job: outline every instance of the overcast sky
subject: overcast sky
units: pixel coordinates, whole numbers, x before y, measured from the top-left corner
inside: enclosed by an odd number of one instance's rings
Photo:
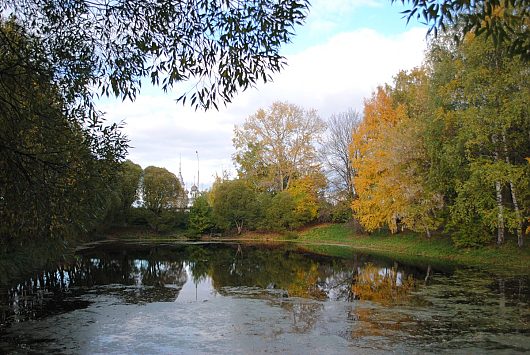
[[[327,120],[331,114],[346,111],[350,108],[362,112],[364,98],[369,97],[376,87],[392,80],[399,70],[410,69],[421,64],[426,46],[425,38],[426,28],[417,22],[407,24],[400,13],[404,9],[398,4],[391,5],[389,0],[312,0],[312,9],[305,25],[296,29],[296,35],[291,43],[284,46],[281,53],[287,57],[288,65],[282,72],[275,74],[273,83],[262,84],[255,88],[239,94],[228,107],[220,106],[220,111],[201,112],[174,102],[180,94],[178,90],[165,95],[161,89],[145,86],[135,102],[106,100],[100,106],[109,121],[122,121],[126,123],[124,130],[131,142],[129,158],[144,168],[150,165],[164,167],[178,175],[180,156],[182,163],[182,173],[188,189],[197,181],[197,150],[199,157],[200,179],[200,190],[208,188],[216,175],[227,169],[234,178],[235,172],[231,157],[234,152],[232,141],[234,125],[241,123],[260,108],[268,108],[275,100],[286,101],[303,107],[316,109],[322,119]]]

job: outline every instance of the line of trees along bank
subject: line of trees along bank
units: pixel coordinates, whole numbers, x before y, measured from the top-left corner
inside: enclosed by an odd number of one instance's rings
[[[432,43],[424,66],[409,72],[401,72],[396,76],[393,84],[379,87],[365,103],[364,118],[355,134],[351,149],[352,161],[356,174],[354,181],[357,197],[352,204],[355,215],[366,230],[371,231],[387,225],[393,232],[402,227],[427,233],[441,229],[450,232],[455,243],[461,246],[474,246],[489,243],[495,238],[500,245],[508,234],[516,236],[518,245],[522,247],[525,229],[530,213],[530,102],[530,71],[528,65],[516,57],[509,57],[505,49],[493,46],[491,40],[469,34],[459,46],[443,38]]]
[[[235,130],[234,141],[238,180],[217,180],[201,210],[214,221],[197,230],[203,232],[216,225],[224,229],[235,228],[240,232],[242,228],[275,230],[290,229],[319,220],[326,220],[330,197],[334,197],[333,210],[338,217],[341,204],[351,205],[353,216],[368,233],[384,228],[396,233],[405,229],[424,233],[430,237],[433,232],[444,232],[451,236],[456,245],[464,247],[484,245],[495,241],[501,245],[509,235],[515,237],[518,245],[522,247],[530,216],[530,120],[529,116],[530,72],[525,62],[508,54],[489,39],[468,34],[464,41],[457,45],[446,37],[431,42],[424,65],[409,72],[399,72],[392,83],[380,87],[365,102],[363,119],[353,112],[336,115],[329,122],[329,130],[318,160],[315,143],[322,140],[323,124],[314,113],[285,103],[275,103],[267,110],[260,110]]]
[[[458,47],[444,37],[432,42],[424,66],[396,75],[393,83],[380,87],[365,102],[363,117],[353,111],[334,115],[326,124],[313,112],[285,102],[276,102],[266,109],[260,109],[234,130],[235,161],[238,179],[218,178],[210,190],[195,200],[190,212],[188,228],[196,234],[234,230],[239,234],[244,230],[291,230],[317,221],[348,220],[353,216],[367,232],[385,229],[396,232],[406,229],[421,232],[429,236],[434,232],[446,232],[458,246],[478,246],[493,242],[503,243],[507,236],[514,236],[522,247],[530,208],[530,166],[529,71],[523,62],[502,52],[487,40],[470,35]]]
[[[363,119],[352,111],[333,116],[326,126],[314,112],[283,102],[276,102],[267,109],[260,109],[234,130],[235,161],[238,179],[218,178],[211,190],[196,200],[190,212],[189,228],[196,233],[251,230],[290,230],[316,221],[347,220],[353,216],[368,233],[385,228],[395,233],[405,229],[424,233],[430,237],[433,232],[444,232],[451,236],[455,244],[463,247],[478,246],[494,242],[503,243],[508,236],[516,238],[518,245],[522,247],[530,213],[530,120],[529,116],[530,74],[527,66],[516,57],[510,57],[487,39],[470,34],[459,46],[444,37],[432,42],[423,67],[396,74],[393,83],[380,87],[365,102]]]
[[[245,229],[255,229],[271,231],[290,230],[329,216],[323,216],[325,205],[330,206],[324,196],[327,181],[321,170],[316,147],[316,143],[325,129],[325,124],[317,116],[315,111],[307,111],[295,105],[277,101],[268,110],[258,110],[256,114],[249,117],[243,125],[235,128],[234,144],[237,151],[233,158],[238,167],[238,179],[232,180],[218,177],[211,189],[195,199],[189,213],[189,229],[195,234],[236,230],[239,234]],[[140,223],[141,215],[153,228],[153,223],[145,216],[154,213],[160,218],[164,213],[170,216],[175,213],[175,205],[171,203],[154,206],[148,199],[149,186],[148,171],[153,168],[146,168],[142,177],[137,177],[140,188],[138,192],[143,201],[143,208],[130,208],[129,215],[136,216],[136,221],[129,219],[132,223]],[[169,186],[162,181],[157,187],[158,192],[162,186]],[[158,193],[152,196],[162,196]]]
[[[148,227],[154,231],[164,233],[186,228],[187,222],[187,217],[186,209],[188,205],[188,198],[177,176],[166,169],[161,167],[149,166],[144,169],[139,165],[128,160],[120,164],[117,190],[120,195],[118,199],[122,204],[117,206],[112,221],[112,226],[141,226]]]
[[[238,91],[279,70],[284,63],[277,48],[291,37],[293,25],[305,18],[308,2],[252,3],[235,11],[234,5],[208,7],[205,15],[199,3],[190,3],[198,24],[185,33],[163,23],[188,23],[174,20],[188,15],[179,2],[172,2],[169,10],[134,0],[129,6],[114,8],[107,3],[76,1],[74,7],[64,8],[51,1],[33,3],[11,0],[1,4],[2,13],[14,16],[1,22],[0,31],[0,155],[0,235],[2,242],[22,237],[65,236],[88,232],[117,219],[129,203],[119,195],[124,187],[118,172],[128,146],[117,125],[105,126],[102,115],[94,108],[94,87],[102,94],[134,99],[142,77],[149,75],[154,83],[169,89],[173,84],[197,75],[206,82],[213,76],[213,87],[198,86],[191,99],[197,106],[216,106],[216,100],[227,101]],[[264,120],[282,107],[281,103],[260,111],[235,133],[237,176],[264,207],[243,216],[230,216],[221,224],[213,190],[207,201],[217,228],[274,226],[277,221],[280,228],[292,228],[325,216],[330,190],[324,196],[322,174],[326,165],[339,177],[348,177],[346,195],[338,188],[332,192],[344,206],[352,202],[356,217],[368,230],[386,227],[396,231],[400,226],[428,232],[446,227],[461,246],[487,243],[495,233],[500,244],[507,234],[516,234],[521,245],[529,213],[528,163],[528,90],[527,41],[505,50],[497,35],[495,46],[489,40],[468,35],[459,47],[442,40],[433,45],[425,69],[398,75],[394,85],[382,88],[367,102],[363,123],[354,127],[355,138],[346,163],[345,174],[333,168],[333,161],[319,166],[315,145],[323,128],[315,113],[286,105],[280,124],[272,125]],[[509,7],[485,6],[496,15],[475,18],[485,23],[475,29],[492,35],[489,25],[508,24],[524,39],[528,38],[528,12],[523,2],[515,1]],[[143,32],[115,30],[145,24],[145,13],[160,14],[159,23]],[[232,36],[219,36],[220,42],[203,42],[202,32],[206,25],[209,32],[219,30]],[[240,11],[244,11],[248,26],[235,28]],[[260,55],[250,62],[243,60],[257,51]],[[161,65],[147,68],[144,64],[153,61]],[[240,40],[251,44],[241,51]],[[449,11],[457,12],[463,8],[448,6]],[[236,60],[224,54],[237,53]],[[203,54],[222,53],[221,57]],[[171,208],[162,207],[160,215]],[[122,41],[114,41],[117,32]],[[166,63],[168,56],[177,60]]]

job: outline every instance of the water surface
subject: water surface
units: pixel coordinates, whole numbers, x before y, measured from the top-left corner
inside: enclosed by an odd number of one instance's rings
[[[530,280],[527,274],[501,277],[476,269],[422,265],[408,265],[392,260],[376,258],[347,248],[337,257],[318,255],[296,245],[258,245],[211,243],[202,244],[118,243],[99,243],[80,251],[73,262],[42,272],[0,291],[0,353],[88,353],[92,354],[127,353],[272,353],[329,354],[356,353],[513,353],[530,351]]]

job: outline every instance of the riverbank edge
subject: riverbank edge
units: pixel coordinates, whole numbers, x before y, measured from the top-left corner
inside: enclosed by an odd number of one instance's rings
[[[207,235],[191,239],[189,235],[179,234],[164,236],[142,233],[136,233],[132,231],[116,232],[106,238],[112,240],[134,241],[138,240],[154,242],[188,241],[254,243],[294,243],[310,252],[333,256],[347,256],[345,252],[338,249],[346,247],[362,253],[398,260],[407,263],[419,264],[423,263],[438,264],[447,264],[481,268],[499,275],[508,275],[513,273],[530,275],[530,247],[528,243],[522,248],[517,248],[516,241],[508,238],[504,244],[500,246],[493,244],[486,246],[474,248],[457,248],[453,245],[450,237],[446,235],[435,235],[430,238],[420,234],[411,232],[392,234],[382,232],[369,235],[357,233],[350,225],[328,223],[307,227],[300,230],[280,233],[248,231],[238,235],[221,236]]]
[[[186,234],[160,235],[141,229],[123,229],[115,230],[110,233],[102,233],[88,240],[76,240],[63,249],[51,255],[44,254],[42,249],[50,249],[49,245],[43,245],[29,250],[25,248],[0,258],[0,286],[4,286],[14,279],[29,276],[46,266],[62,264],[74,259],[76,250],[103,241],[184,242],[225,242],[248,243],[293,243],[309,252],[325,255],[346,257],[351,256],[352,251],[396,260],[409,264],[424,264],[455,265],[477,267],[499,275],[522,274],[530,275],[530,248],[529,243],[519,250],[514,240],[509,240],[502,246],[492,245],[480,248],[468,249],[456,249],[448,236],[434,236],[430,239],[416,233],[405,233],[394,235],[379,233],[371,235],[359,234],[346,224],[322,224],[305,228],[301,230],[282,233],[270,233],[246,232],[238,236],[203,236],[199,238],[192,238]]]
[[[310,227],[295,233],[291,232],[285,234],[277,233],[264,233],[248,232],[241,235],[222,238],[202,237],[203,241],[216,240],[251,243],[264,243],[285,242],[296,243],[312,252],[318,252],[324,254],[335,254],[331,247],[347,247],[363,253],[403,260],[408,263],[419,263],[423,262],[478,267],[499,274],[508,274],[513,273],[530,275],[530,248],[526,244],[522,249],[516,246],[515,241],[509,240],[502,246],[492,245],[476,248],[461,249],[454,247],[449,236],[435,236],[428,238],[416,233],[405,233],[393,235],[386,233],[377,233],[372,235],[358,234],[350,227],[344,224],[325,224]]]

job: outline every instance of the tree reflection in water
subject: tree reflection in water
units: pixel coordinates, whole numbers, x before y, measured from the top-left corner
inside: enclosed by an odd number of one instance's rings
[[[285,311],[289,312],[292,316],[292,326],[291,331],[294,333],[307,333],[311,329],[312,329],[320,317],[324,307],[322,303],[304,302],[300,302],[292,303],[282,302],[282,307]]]
[[[399,271],[397,265],[391,268],[382,268],[370,263],[358,268],[352,278],[352,295],[353,299],[376,301],[386,304],[390,304],[403,303],[409,299],[411,291],[414,290],[415,282],[412,275],[406,275],[403,271]]]
[[[86,325],[104,339],[107,333],[99,334],[101,323],[92,327],[95,321],[101,321],[126,339],[135,328],[140,339],[144,336],[156,343],[166,337],[143,331],[143,322],[157,323],[161,335],[171,326],[174,344],[179,344],[192,333],[197,345],[202,346],[205,338],[197,335],[213,333],[215,346],[224,339],[252,340],[249,346],[255,346],[254,341],[277,339],[280,347],[287,343],[294,344],[302,338],[309,342],[313,339],[347,340],[348,344],[363,349],[378,349],[391,352],[395,349],[419,349],[434,353],[449,349],[447,344],[470,353],[479,353],[483,350],[502,349],[524,352],[528,350],[527,338],[530,315],[530,279],[524,275],[506,276],[492,275],[480,270],[458,269],[442,272],[438,265],[409,266],[393,261],[356,253],[350,249],[343,249],[342,257],[323,256],[293,244],[272,245],[188,244],[105,243],[83,250],[71,261],[37,273],[18,283],[0,287],[0,349],[15,349],[23,334],[30,343],[44,329],[51,329],[47,339],[54,336],[56,320],[63,320],[59,341],[67,341],[73,323],[81,340]],[[35,322],[23,321],[61,314]],[[225,342],[225,351],[234,343]],[[87,311],[69,312],[88,307]],[[106,312],[114,313],[109,320]]]
[[[176,300],[185,283],[190,280],[196,283],[209,281],[214,292],[227,296],[270,298],[296,297],[317,300],[373,300],[385,302],[404,299],[413,286],[413,272],[423,279],[425,271],[394,266],[388,261],[376,266],[368,256],[353,254],[351,258],[335,258],[309,253],[295,246],[277,245],[184,244],[145,244],[105,243],[82,251],[70,263],[66,263],[53,270],[45,270],[17,284],[3,289],[0,301],[2,323],[32,319],[89,306],[85,294],[110,294],[127,303],[170,302]],[[294,305],[286,303],[281,306],[291,311],[296,328],[304,329],[311,324],[319,306],[311,303]]]

